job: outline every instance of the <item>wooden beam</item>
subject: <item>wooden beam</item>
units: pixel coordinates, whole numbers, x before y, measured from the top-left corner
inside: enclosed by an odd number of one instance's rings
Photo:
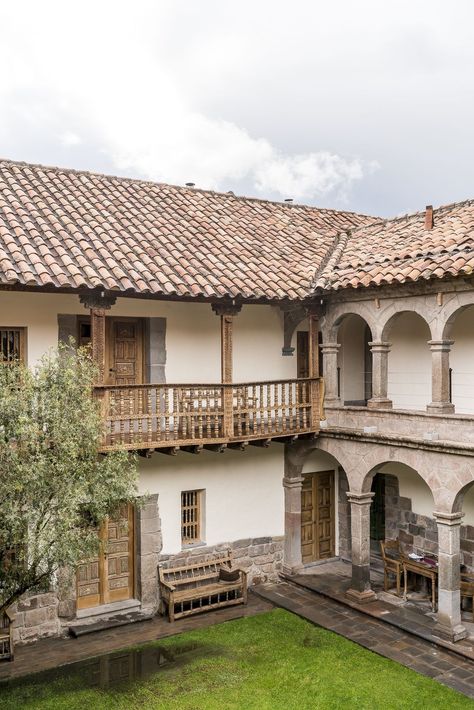
[[[232,387],[233,369],[233,318],[241,311],[241,305],[230,302],[225,303],[213,304],[212,308],[215,313],[220,316],[221,334],[221,383],[227,385],[223,390],[223,429],[224,437],[231,437],[233,433],[233,391]]]
[[[150,448],[148,449],[141,449],[137,452],[140,457],[147,458],[147,459],[151,458],[152,455],[154,451],[154,449]]]
[[[156,448],[155,451],[162,454],[174,456],[177,454],[180,448],[179,446],[173,446],[175,447]]]
[[[217,453],[223,453],[227,447],[227,444],[221,443],[219,444],[205,444],[203,449]]]
[[[203,446],[201,443],[200,445],[196,445],[184,446],[180,447],[182,451],[193,454],[199,454],[202,452]]]
[[[244,451],[248,445],[250,441],[244,441],[240,442],[235,442],[229,443],[227,444],[227,448],[233,450],[237,450]]]
[[[249,444],[253,446],[260,447],[268,448],[272,440],[271,438],[267,438],[265,439],[255,440],[251,440],[250,439]]]

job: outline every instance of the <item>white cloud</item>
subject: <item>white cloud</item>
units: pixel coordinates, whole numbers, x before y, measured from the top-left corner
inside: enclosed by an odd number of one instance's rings
[[[407,0],[381,5],[377,0],[341,0],[335,3],[277,0],[240,0],[239,6],[219,0],[105,0],[97,1],[19,0],[14,3],[0,3],[0,154],[24,160],[119,172],[177,183],[193,181],[200,186],[327,204],[343,204],[374,213],[400,212],[407,205],[445,202],[470,195],[474,149],[471,137],[474,109],[473,96],[469,93],[474,67],[474,47],[471,36],[474,5],[468,0],[460,0],[452,6],[440,0]]]
[[[81,145],[82,141],[79,135],[73,131],[67,130],[60,134],[59,140],[62,145],[67,147]]]

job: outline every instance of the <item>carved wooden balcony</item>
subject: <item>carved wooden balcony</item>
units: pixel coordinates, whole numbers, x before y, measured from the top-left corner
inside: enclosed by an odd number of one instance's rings
[[[149,452],[155,450],[173,454],[180,448],[197,454],[203,447],[218,450],[226,445],[235,448],[243,447],[247,442],[265,446],[273,439],[285,440],[316,433],[319,428],[322,378],[314,378],[226,384],[157,384],[102,386],[96,388],[96,396],[100,399],[105,425],[104,441],[101,450],[105,452],[116,448]]]

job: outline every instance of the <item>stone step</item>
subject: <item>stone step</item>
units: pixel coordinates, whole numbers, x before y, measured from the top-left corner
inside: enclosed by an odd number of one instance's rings
[[[85,623],[72,625],[68,628],[70,635],[76,638],[89,634],[114,628],[134,623],[151,620],[154,615],[150,613],[147,613],[134,611],[130,613],[113,616],[106,618],[97,620],[90,623]]]

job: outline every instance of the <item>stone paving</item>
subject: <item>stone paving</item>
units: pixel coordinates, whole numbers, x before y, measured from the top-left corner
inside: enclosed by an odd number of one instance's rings
[[[13,662],[0,662],[0,681],[51,669],[104,654],[187,631],[204,628],[223,622],[253,615],[271,610],[274,605],[249,592],[248,605],[231,607],[216,610],[211,613],[204,613],[178,620],[172,624],[166,619],[160,616],[156,616],[150,620],[136,623],[75,638],[58,638],[44,639],[32,644],[15,646],[15,658]]]
[[[254,588],[255,592],[268,601],[299,616],[349,639],[366,648],[440,682],[474,699],[474,662],[452,653],[400,629],[392,627],[377,619],[369,617],[361,612],[314,592],[296,587],[287,582],[277,584],[261,585]]]

